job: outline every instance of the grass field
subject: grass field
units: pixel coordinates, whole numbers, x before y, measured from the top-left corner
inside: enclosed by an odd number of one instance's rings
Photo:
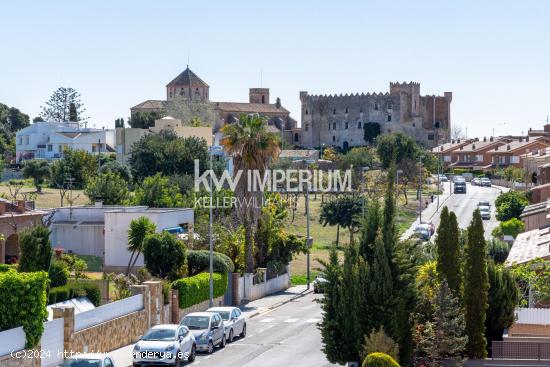
[[[310,233],[313,238],[313,245],[310,255],[310,268],[311,274],[317,273],[322,266],[318,260],[328,261],[329,255],[329,248],[335,244],[336,238],[336,227],[326,226],[322,226],[319,222],[319,217],[321,209],[321,196],[317,195],[316,201],[314,195],[310,195]],[[409,195],[408,205],[404,205],[404,199],[400,198],[396,220],[397,233],[401,234],[406,230],[417,217],[418,202],[413,195]],[[289,216],[286,227],[289,232],[305,236],[306,230],[305,199],[302,196],[298,202],[294,220],[292,222],[292,212],[289,208]],[[307,270],[306,259],[306,255],[299,253],[291,263],[291,280],[294,285],[306,283],[305,275]],[[340,234],[339,247],[346,246],[349,242],[349,230],[340,227]],[[315,279],[313,274],[310,279]],[[354,236],[357,241],[357,233]],[[343,252],[339,251],[340,257]]]
[[[60,206],[60,197],[59,190],[48,188],[42,188],[43,193],[38,194],[34,197],[36,208],[52,208]],[[80,205],[88,203],[88,198],[84,194],[82,190],[73,190],[74,205]],[[30,185],[25,185],[19,192],[18,200],[25,198],[30,199],[32,194],[36,192],[36,189]],[[11,199],[10,192],[7,183],[0,183],[0,195],[4,194],[6,199]],[[66,206],[69,204],[65,198],[64,205]]]

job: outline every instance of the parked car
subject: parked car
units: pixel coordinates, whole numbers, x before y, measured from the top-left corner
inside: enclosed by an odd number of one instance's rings
[[[114,363],[112,358],[108,355],[101,353],[88,353],[86,354],[78,354],[70,357],[65,360],[61,366],[64,367],[117,367]]]
[[[238,335],[243,339],[246,335],[246,321],[244,316],[240,309],[236,307],[214,307],[208,309],[207,312],[211,312],[218,313],[222,318],[224,324],[226,341],[230,343],[233,342],[234,336]]]
[[[479,201],[477,207],[478,205],[478,208],[483,206],[490,207],[491,205],[489,201],[483,200],[484,201]]]
[[[458,176],[458,175],[453,177],[453,182],[455,183],[460,182],[464,182],[466,181],[464,177],[462,176]]]
[[[489,187],[493,186],[492,185],[491,180],[488,178],[481,178],[480,181],[480,186]]]
[[[419,224],[427,225],[428,230],[430,231],[430,235],[433,235],[435,232],[435,227],[433,223],[434,222],[428,221],[423,221]]]
[[[482,219],[486,220],[490,220],[491,219],[491,215],[490,210],[488,207],[481,207],[479,208],[480,214]]]
[[[222,318],[219,313],[205,312],[195,312],[187,315],[181,320],[180,325],[187,326],[195,338],[197,351],[206,352],[211,354],[216,346],[225,347],[226,343],[224,328],[224,324]]]
[[[443,174],[439,175],[439,181],[442,182],[449,182],[449,180],[447,176]]]
[[[187,326],[166,324],[155,326],[147,331],[139,340],[135,345],[133,351],[133,366],[138,367],[161,364],[163,365],[179,367],[185,361],[193,362],[196,355],[196,345],[195,338]]]
[[[431,237],[431,233],[429,225],[425,224],[418,224],[414,231],[415,235],[423,240],[429,240]]]
[[[467,190],[466,187],[466,182],[464,181],[460,181],[456,182],[455,180],[454,186],[454,190],[453,190],[455,194],[458,193],[463,193],[465,194]]]
[[[472,179],[471,184],[475,186],[479,186],[480,184],[480,179],[476,177],[477,178]]]
[[[313,282],[313,287],[314,293],[324,293],[324,289],[328,282],[328,281],[325,277],[323,273],[316,275],[316,276]]]

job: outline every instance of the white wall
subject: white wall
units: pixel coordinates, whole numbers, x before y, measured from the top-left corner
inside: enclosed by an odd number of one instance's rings
[[[16,328],[7,330],[0,332],[0,356],[8,355],[13,351],[19,351],[24,349],[26,341],[26,337],[22,327],[18,327]]]
[[[142,216],[148,217],[157,227],[157,232],[161,232],[164,229],[177,226],[181,224],[186,223],[192,226],[194,222],[194,213],[193,209],[183,209],[154,209],[141,212],[109,211],[105,213],[105,254],[104,265],[113,267],[120,266],[127,266],[130,258],[131,254],[127,249],[127,232],[131,221]],[[143,257],[141,254],[136,263],[137,266],[143,266]]]
[[[63,248],[66,252],[70,250],[75,253],[83,255],[104,256],[104,235],[103,233],[104,227],[103,223],[99,224],[82,224],[82,222],[78,222],[74,224],[53,224],[52,226],[51,243],[54,248]]]

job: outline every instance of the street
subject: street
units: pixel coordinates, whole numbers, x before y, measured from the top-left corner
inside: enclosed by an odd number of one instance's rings
[[[327,361],[321,349],[321,336],[317,325],[321,320],[321,311],[320,304],[314,301],[321,296],[310,293],[273,310],[247,320],[248,335],[243,339],[237,339],[231,344],[227,344],[226,349],[218,349],[211,355],[198,355],[196,360],[190,366],[258,367],[285,366],[301,367],[316,366],[335,366]]]
[[[423,221],[431,220],[437,229],[440,222],[440,214],[442,206],[447,206],[449,210],[456,214],[458,222],[460,228],[465,229],[469,224],[471,220],[473,212],[477,207],[478,202],[483,200],[491,202],[491,220],[483,220],[485,231],[485,237],[489,238],[493,229],[498,226],[498,222],[495,215],[496,215],[494,202],[503,189],[495,187],[488,187],[472,186],[469,182],[467,185],[467,194],[453,194],[449,195],[449,182],[443,185],[443,195],[440,196],[440,208],[436,212],[436,202],[430,204],[427,209],[423,210],[422,217]],[[404,234],[402,238],[406,238],[413,234],[414,228],[419,224],[417,219]]]

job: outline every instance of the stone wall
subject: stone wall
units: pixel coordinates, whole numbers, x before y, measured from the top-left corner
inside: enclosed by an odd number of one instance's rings
[[[39,353],[40,348],[39,347],[34,350],[28,350],[20,351],[19,354],[20,356],[17,358],[9,355],[0,357],[0,367],[41,367],[41,362],[40,358],[29,358],[28,356],[34,353]]]

